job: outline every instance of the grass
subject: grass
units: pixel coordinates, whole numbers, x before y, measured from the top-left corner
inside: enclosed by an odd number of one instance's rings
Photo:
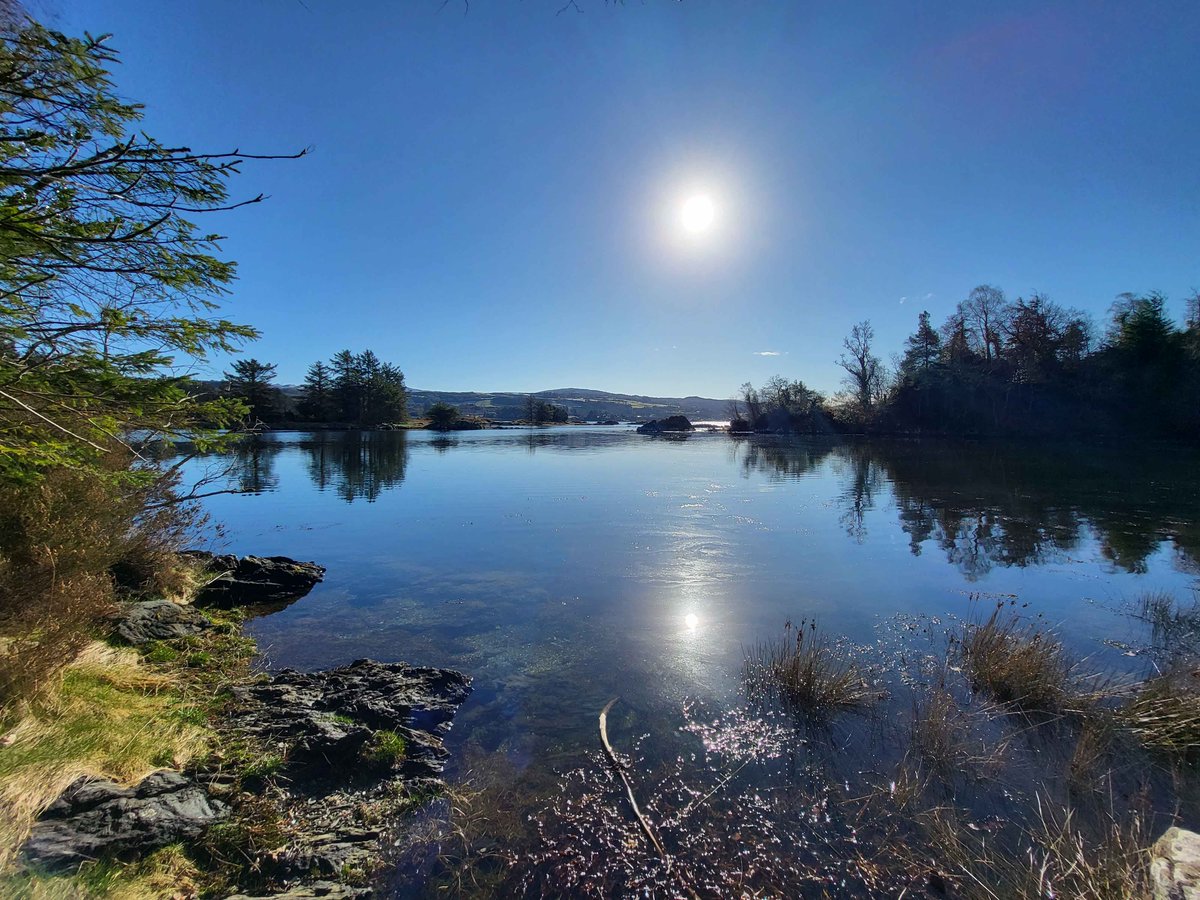
[[[1056,806],[1038,795],[1033,819],[1007,841],[970,829],[958,810],[940,806],[924,813],[921,823],[936,855],[938,873],[958,887],[952,895],[985,900],[1044,900],[1048,898],[1071,898],[1075,900],[1125,900],[1149,896],[1146,842],[1142,820],[1134,814],[1124,823],[1110,817],[1094,828],[1082,828],[1072,808]],[[920,867],[928,866],[928,857],[913,861]]]
[[[789,622],[785,624],[784,636],[777,640],[760,643],[747,654],[744,669],[747,682],[753,691],[774,691],[794,710],[813,716],[823,716],[839,710],[866,706],[878,700],[883,694],[869,685],[865,671],[831,645],[819,631],[815,622],[802,621],[798,627]]]
[[[31,703],[2,739],[5,745],[0,754],[0,871],[10,866],[35,817],[74,780],[83,775],[111,778],[124,784],[134,783],[164,765],[182,766],[206,753],[212,739],[206,725],[196,723],[196,715],[180,686],[166,675],[142,664],[135,652],[93,642],[59,676],[56,684]]]
[[[87,864],[74,876],[25,873],[0,876],[0,892],[3,896],[32,900],[81,900],[85,898],[104,898],[108,900],[157,900],[164,897],[190,897],[196,895],[201,875],[196,865],[179,845],[171,845],[134,863],[106,861]]]
[[[966,624],[957,642],[959,658],[973,687],[1000,702],[1026,711],[1061,712],[1072,693],[1072,664],[1061,643],[1052,634],[1043,632],[1006,606],[997,606],[986,621]]]
[[[1117,721],[1129,729],[1140,742],[1153,749],[1189,757],[1200,757],[1200,677],[1196,672],[1176,671],[1159,676],[1144,683],[1133,698],[1116,712]]]
[[[389,767],[395,766],[405,758],[407,750],[406,743],[402,736],[392,730],[380,730],[375,732],[365,752],[366,760],[375,765]]]

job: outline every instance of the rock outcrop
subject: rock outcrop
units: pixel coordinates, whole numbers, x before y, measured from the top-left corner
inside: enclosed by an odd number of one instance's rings
[[[300,562],[283,556],[261,557],[253,556],[215,555],[201,551],[186,551],[185,556],[204,563],[206,571],[216,576],[197,593],[193,601],[196,606],[210,606],[226,609],[264,604],[285,605],[304,596],[324,578],[325,568],[312,562]]]
[[[133,788],[124,788],[110,781],[81,778],[75,782],[52,804],[35,824],[23,851],[29,860],[50,870],[70,869],[102,856],[138,857],[178,841],[195,839],[209,826],[222,820],[229,814],[229,806],[210,796],[206,789],[181,773],[169,770],[153,773]]]
[[[659,420],[652,421],[638,427],[637,432],[641,434],[649,434],[653,435],[667,433],[680,433],[693,431],[694,427],[686,417],[681,415],[676,415]]]
[[[447,754],[442,740],[458,707],[470,693],[470,679],[455,671],[361,660],[336,669],[311,674],[285,670],[264,682],[235,687],[229,725],[235,732],[252,737],[257,745],[275,749],[283,761],[285,776],[276,786],[284,817],[293,824],[293,838],[254,863],[270,882],[287,890],[283,897],[358,897],[358,893],[310,894],[303,891],[327,890],[322,884],[303,886],[314,878],[337,883],[349,872],[368,875],[378,866],[389,845],[387,832],[374,823],[393,821],[406,793],[436,793]],[[404,740],[402,751],[379,755],[381,733]]]
[[[315,769],[325,778],[359,767],[362,753],[378,731],[392,731],[403,738],[406,748],[401,766],[408,777],[436,777],[441,773],[446,753],[442,740],[458,707],[470,693],[470,678],[455,671],[396,663],[382,663],[365,659],[331,670],[309,673],[284,670],[263,683],[235,687],[231,722],[239,731],[278,748],[292,769]]]
[[[238,894],[230,896],[227,900],[286,900],[360,900],[371,896],[373,892],[368,888],[359,888],[328,881],[319,881],[311,884],[296,887],[277,893],[265,895],[254,895]]]
[[[154,641],[163,641],[199,635],[213,627],[212,622],[200,611],[191,606],[160,599],[126,605],[117,616],[113,633],[122,640],[136,647]]]
[[[1151,849],[1150,875],[1153,900],[1200,900],[1200,834],[1177,827],[1172,827],[1163,834]]]

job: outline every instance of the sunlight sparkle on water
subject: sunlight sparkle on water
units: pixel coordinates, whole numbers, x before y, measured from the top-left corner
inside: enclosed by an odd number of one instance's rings
[[[695,630],[698,626],[700,621],[698,616],[692,612],[685,615],[685,624],[689,630]]]

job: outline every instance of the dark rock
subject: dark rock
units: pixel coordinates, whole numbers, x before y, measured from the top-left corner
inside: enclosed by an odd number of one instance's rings
[[[188,551],[183,555],[204,562],[208,572],[218,576],[199,591],[193,601],[198,606],[215,606],[223,609],[258,604],[276,604],[292,602],[304,596],[324,577],[325,568],[311,562],[301,562],[282,556],[267,557],[223,555],[215,555],[201,551]]]
[[[34,825],[23,852],[31,861],[52,870],[70,869],[102,856],[127,857],[140,856],[178,841],[195,839],[209,826],[225,818],[230,810],[226,804],[209,796],[206,790],[186,776],[174,771],[164,770],[150,775],[133,788],[124,788],[110,781],[81,778],[75,782],[51,805]]]
[[[333,777],[360,766],[361,752],[377,730],[392,730],[403,737],[407,746],[401,770],[410,778],[440,775],[446,754],[442,740],[457,709],[470,693],[470,679],[461,673],[441,669],[359,660],[349,665],[321,672],[301,673],[285,669],[264,683],[239,686],[234,689],[233,725],[240,731],[284,749],[290,768],[308,769],[314,776]]]
[[[227,900],[277,900],[364,900],[374,895],[370,888],[348,886],[344,884],[327,881],[318,881],[310,884],[298,886],[275,893],[250,895],[242,894],[231,895]]]
[[[114,632],[117,637],[132,645],[141,645],[152,641],[169,640],[200,634],[212,627],[212,622],[200,611],[193,607],[166,600],[154,600],[129,605],[123,608],[116,621]]]
[[[680,414],[659,420],[652,421],[638,427],[637,432],[641,434],[661,434],[665,432],[689,432],[695,429],[688,419]]]

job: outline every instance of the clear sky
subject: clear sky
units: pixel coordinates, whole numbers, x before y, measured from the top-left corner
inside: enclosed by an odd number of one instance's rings
[[[1162,290],[1179,316],[1184,295],[1200,285],[1200,2],[761,2],[644,0],[621,6],[588,0],[557,15],[561,0],[450,0],[205,0],[30,0],[32,13],[63,31],[111,32],[124,61],[116,76],[122,93],[147,105],[146,130],[163,141],[205,149],[283,152],[312,147],[305,160],[248,165],[234,191],[271,194],[269,202],[219,217],[227,255],[241,264],[228,311],[264,332],[249,354],[278,364],[281,382],[298,382],[312,360],[368,347],[402,367],[412,387],[449,390],[535,390],[571,386],[661,395],[728,396],[742,382],[784,373],[824,390],[837,388],[839,343],[855,321],[871,318],[882,357],[897,351],[923,307],[939,322],[978,283],[996,284],[1014,298],[1036,290],[1102,318],[1117,292]],[[714,225],[698,237],[683,233],[679,209],[697,192],[713,201]]]

